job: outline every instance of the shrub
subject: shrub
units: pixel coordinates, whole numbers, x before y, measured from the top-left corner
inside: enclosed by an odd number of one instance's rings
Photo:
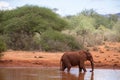
[[[20,35],[16,34],[13,34],[14,37],[10,36],[12,37],[7,37],[6,44],[7,42],[7,47],[8,49],[19,50],[31,50],[29,51],[34,50],[39,50],[39,44],[35,43],[37,42],[35,41],[33,36],[24,34],[22,33],[18,34]]]
[[[3,39],[0,37],[0,58],[3,54],[1,53],[6,50],[6,45]]]
[[[5,41],[8,49],[19,50],[40,50],[40,43],[38,43],[39,39],[38,42],[34,37],[36,33],[40,34],[40,35],[46,31],[46,30],[51,29],[58,31],[62,31],[67,25],[67,22],[57,14],[50,9],[49,8],[34,6],[30,5],[26,5],[26,6],[21,7],[11,10],[6,10],[2,12],[4,13],[0,13],[0,21],[1,19],[0,28],[0,34],[2,35],[6,35],[5,38],[6,38]]]
[[[61,51],[74,50],[81,49],[82,48],[75,39],[71,36],[66,35],[61,33],[57,31],[49,30],[48,30],[42,34],[41,37],[40,43],[42,48],[42,50],[49,51]]]

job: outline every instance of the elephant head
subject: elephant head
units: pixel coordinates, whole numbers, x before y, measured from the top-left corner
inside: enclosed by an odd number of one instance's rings
[[[94,71],[94,63],[93,58],[90,52],[87,50],[86,52],[85,50],[86,58],[89,62],[90,60],[92,70],[91,71],[91,72]]]

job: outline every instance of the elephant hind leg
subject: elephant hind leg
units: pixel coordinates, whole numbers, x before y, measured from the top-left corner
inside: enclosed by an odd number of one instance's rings
[[[63,72],[66,68],[66,67],[63,63],[62,65],[62,70]]]
[[[64,71],[66,67],[64,62],[62,61],[61,65],[61,69],[59,70]]]
[[[67,68],[67,72],[70,72],[71,66],[69,59],[67,59],[67,58],[63,60],[62,67],[63,72],[65,69],[66,68]]]

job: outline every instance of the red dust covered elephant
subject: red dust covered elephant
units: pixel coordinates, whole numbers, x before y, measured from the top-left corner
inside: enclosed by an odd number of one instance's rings
[[[91,71],[91,72],[94,71],[94,65],[93,58],[91,54],[87,49],[87,51],[83,50],[79,50],[81,51],[73,52],[67,52],[62,55],[60,62],[61,66],[60,70],[64,71],[67,67],[67,72],[69,72],[72,66],[77,66],[78,64],[79,68],[79,72],[81,72],[83,70],[85,72],[86,72],[85,63],[85,61],[88,61],[86,60],[90,61],[92,70]]]

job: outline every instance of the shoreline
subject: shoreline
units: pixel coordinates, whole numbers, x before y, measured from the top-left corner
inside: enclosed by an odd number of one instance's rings
[[[0,60],[0,68],[3,67],[5,68],[10,67],[14,67],[12,68],[16,67],[20,68],[18,67],[26,67],[27,68],[31,67],[35,68],[33,67],[40,68],[45,68],[49,67],[54,68],[55,67],[60,68],[60,64],[56,63],[50,63],[47,61],[26,61],[28,60],[24,61],[20,61],[22,60],[18,61],[4,60]],[[96,65],[95,64],[94,69],[110,69],[117,70],[115,69],[120,70],[120,66],[118,65],[114,66],[102,64],[100,65]],[[86,64],[86,68],[91,68],[90,64]],[[72,68],[76,67],[77,68],[79,67],[77,66],[73,66]],[[43,62],[44,62],[44,63],[43,64]]]

